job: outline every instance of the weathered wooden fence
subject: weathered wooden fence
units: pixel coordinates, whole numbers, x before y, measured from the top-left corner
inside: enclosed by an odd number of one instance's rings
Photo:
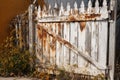
[[[64,8],[62,2],[60,7],[59,9],[56,3],[55,6],[53,10],[52,10],[50,5],[48,10],[45,8],[41,10],[39,6],[38,10],[38,14],[37,17],[38,23],[36,29],[36,54],[37,56],[40,60],[40,62],[45,64],[46,65],[50,65],[55,66],[56,64],[58,68],[63,68],[67,71],[72,71],[72,69],[75,73],[79,73],[92,75],[105,74],[105,70],[107,69],[107,55],[108,31],[108,9],[106,0],[103,1],[103,6],[99,8],[99,4],[98,0],[96,0],[95,7],[92,7],[92,5],[91,0],[90,0],[87,8],[84,6],[84,2],[82,1],[80,5],[80,6],[79,10],[75,1],[74,6],[74,7],[72,10],[69,3],[67,3],[67,7],[66,9]]]
[[[90,75],[106,74],[107,72],[107,76],[112,80],[114,80],[114,68],[115,38],[115,14],[112,14],[112,12],[115,12],[115,0],[110,1],[109,3],[110,7],[107,6],[107,4],[106,0],[103,0],[103,6],[99,8],[99,4],[98,0],[96,0],[95,5],[95,7],[92,7],[92,3],[91,0],[89,0],[88,4],[88,8],[84,6],[84,2],[82,1],[79,9],[76,2],[74,4],[74,8],[71,8],[71,7],[68,1],[67,6],[68,7],[64,8],[62,2],[60,7],[59,8],[56,2],[55,5],[54,10],[49,4],[49,8],[48,10],[45,6],[41,10],[40,6],[36,6],[32,4],[30,5],[27,12],[23,14],[17,16],[15,20],[14,26],[16,30],[16,42],[20,47],[24,49],[25,48],[29,49],[30,53],[34,53],[35,50],[36,55],[39,60],[38,61],[40,65],[42,64],[45,66],[50,67],[54,67],[63,68],[67,71],[78,73],[80,73]]]

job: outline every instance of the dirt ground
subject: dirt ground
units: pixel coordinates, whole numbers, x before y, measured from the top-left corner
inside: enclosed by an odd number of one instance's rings
[[[0,77],[0,80],[39,80],[41,79],[32,78],[28,78],[16,77],[11,77],[3,78],[5,77]]]

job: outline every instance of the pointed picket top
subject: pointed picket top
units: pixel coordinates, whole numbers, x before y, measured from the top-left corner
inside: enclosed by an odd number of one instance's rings
[[[90,8],[92,7],[92,3],[91,0],[89,0],[88,5],[89,9]]]
[[[38,1],[36,0],[34,0],[33,3],[34,4]]]
[[[38,13],[38,9],[36,5],[34,9],[35,11],[36,16]],[[24,17],[24,14],[23,15]]]
[[[113,12],[114,6],[114,1],[110,0],[110,10],[112,10]]]
[[[103,2],[103,6],[107,6],[107,1],[105,0]]]
[[[61,1],[61,6],[60,10],[63,11],[64,11],[63,3]]]
[[[37,17],[38,19],[41,18],[41,14],[40,16],[41,12],[41,8],[39,4],[38,9]]]
[[[50,11],[51,7],[51,6],[50,3],[48,8]]]
[[[105,0],[103,2],[103,6],[102,6],[100,11],[101,15],[101,18],[108,18],[108,14],[107,5],[107,1]]]
[[[103,2],[103,7],[105,10],[106,13],[107,11],[107,1],[105,0]]]
[[[47,16],[46,13],[47,9],[45,5],[44,4],[42,11],[42,17],[46,17]]]
[[[76,1],[75,0],[74,6],[74,10],[78,10],[78,6]]]
[[[67,11],[70,11],[70,7],[71,9],[70,4],[68,1],[67,6]]]
[[[48,10],[48,16],[52,16],[51,10],[52,12],[51,7],[51,5],[49,5]]]
[[[43,7],[43,11],[46,11],[47,9],[45,5]]]
[[[55,2],[54,8],[58,8],[57,2],[56,4]]]
[[[54,10],[54,16],[57,16],[57,12],[58,6],[56,2],[55,1]]]
[[[61,4],[61,8],[60,6],[59,16],[63,15],[64,9],[62,1]]]
[[[80,8],[79,12],[83,14],[84,14],[85,10],[85,5],[83,0],[82,1],[80,7]]]
[[[95,5],[95,14],[99,14],[99,4],[98,0],[96,0]]]
[[[70,13],[70,8],[71,10],[70,4],[71,3],[67,2],[67,8],[66,11],[67,9],[66,14],[67,15],[71,14]]]
[[[95,5],[95,7],[99,7],[99,3],[98,0],[96,0]]]
[[[88,5],[87,13],[90,14],[92,9],[92,4],[91,0],[89,0]]]

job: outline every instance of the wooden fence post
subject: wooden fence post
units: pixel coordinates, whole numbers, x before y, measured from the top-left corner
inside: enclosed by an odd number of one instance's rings
[[[33,5],[31,4],[28,9],[29,15],[28,13],[29,26],[29,50],[31,54],[33,51],[33,20],[32,22],[33,18],[32,16],[33,12]]]
[[[108,64],[111,68],[109,72],[109,75],[110,79],[108,80],[114,80],[114,75],[115,71],[114,73],[115,69],[115,65],[114,67],[115,63],[115,38],[116,24],[116,14],[117,8],[116,10],[117,6],[117,0],[111,0],[110,9],[112,10],[111,13],[113,10],[113,16],[112,14],[113,18],[113,20],[114,21],[110,22],[109,35],[109,63]]]

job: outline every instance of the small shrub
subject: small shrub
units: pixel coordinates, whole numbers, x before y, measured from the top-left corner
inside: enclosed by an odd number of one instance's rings
[[[14,42],[15,40],[14,36],[11,34],[10,36],[5,39],[7,40],[3,40],[5,41],[0,45],[0,76],[17,76],[30,75],[34,70],[34,66],[30,66],[34,64],[33,55],[31,56],[28,50],[27,49],[25,50],[21,50],[18,45],[17,47]]]

